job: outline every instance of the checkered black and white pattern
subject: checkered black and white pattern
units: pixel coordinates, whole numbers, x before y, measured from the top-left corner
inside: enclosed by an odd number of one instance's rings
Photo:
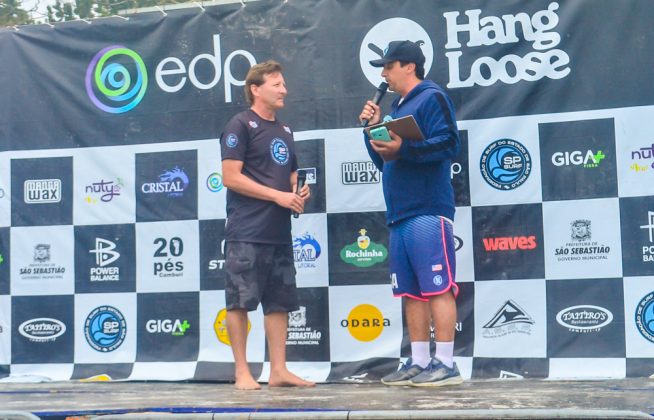
[[[232,357],[224,322],[224,254],[225,190],[221,182],[220,150],[216,139],[172,143],[1,153],[0,163],[0,376],[41,375],[58,381],[107,374],[115,379],[152,380],[231,380],[233,373]],[[654,194],[651,107],[642,107],[459,122],[464,151],[451,167],[456,193],[457,280],[460,286],[455,357],[466,378],[529,377],[566,378],[649,376],[654,355],[652,294],[654,290]],[[359,128],[296,132],[300,166],[308,171],[313,194],[307,213],[292,221],[300,310],[289,315],[288,365],[300,375],[316,381],[363,382],[376,380],[409,354],[408,336],[402,320],[402,301],[391,296],[388,274],[388,242],[379,172],[370,164]],[[518,142],[522,153],[506,154],[527,173],[513,186],[498,189],[485,179],[482,164],[492,148]],[[251,313],[248,352],[255,373],[266,381],[269,371],[261,310]]]

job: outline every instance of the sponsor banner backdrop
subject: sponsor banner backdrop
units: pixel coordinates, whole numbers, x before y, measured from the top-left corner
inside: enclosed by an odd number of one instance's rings
[[[225,188],[218,140],[228,119],[248,106],[242,89],[249,66],[271,58],[282,63],[288,94],[278,116],[294,133],[299,166],[313,192],[303,214],[291,221],[299,307],[288,315],[287,355],[291,369],[312,380],[345,383],[376,382],[411,354],[402,301],[391,296],[388,233],[382,189],[384,173],[369,158],[357,115],[382,80],[381,70],[370,65],[394,39],[417,41],[426,57],[425,74],[448,92],[456,109],[462,152],[449,162],[456,200],[455,237],[459,294],[454,355],[464,378],[584,378],[650,376],[654,347],[654,90],[649,69],[654,68],[654,10],[648,0],[629,0],[629,8],[612,0],[484,0],[402,1],[389,7],[370,7],[369,2],[332,0],[264,1],[186,8],[132,15],[129,19],[97,19],[90,25],[20,27],[20,31],[0,29],[0,181],[0,376],[38,375],[55,380],[81,379],[103,373],[116,379],[234,381],[234,366],[225,313]],[[266,382],[271,372],[260,307],[249,314],[248,355],[254,377]],[[380,103],[383,118],[396,95],[389,91]]]

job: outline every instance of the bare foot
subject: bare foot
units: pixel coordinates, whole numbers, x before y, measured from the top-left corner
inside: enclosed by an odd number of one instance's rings
[[[235,388],[238,390],[260,390],[261,388],[260,384],[254,380],[253,376],[249,375],[243,375],[237,376],[235,384]]]
[[[300,378],[289,371],[285,370],[286,371],[271,373],[270,378],[268,383],[269,387],[314,387],[315,383]]]

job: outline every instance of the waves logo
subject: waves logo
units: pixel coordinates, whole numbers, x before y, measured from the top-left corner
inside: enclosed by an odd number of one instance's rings
[[[347,328],[352,337],[360,341],[367,342],[377,339],[383,331],[384,327],[390,326],[390,320],[383,317],[382,313],[376,306],[369,304],[362,304],[353,308],[350,312],[347,319],[341,320],[341,327]]]
[[[93,310],[87,317],[84,330],[86,339],[89,345],[95,350],[99,352],[110,352],[121,346],[124,341],[127,331],[125,318],[119,310],[111,306],[102,306]]]
[[[226,308],[219,311],[213,324],[214,330],[219,341],[224,344],[231,347],[231,342],[228,334],[226,318],[227,312]],[[248,318],[247,329],[247,333],[249,333],[251,329],[251,323]]]
[[[369,267],[382,262],[386,259],[388,252],[385,246],[371,241],[367,234],[366,228],[359,231],[360,235],[357,239],[357,242],[346,246],[341,250],[340,255],[341,259],[345,262],[362,268]]]
[[[147,69],[141,57],[134,51],[123,46],[115,45],[104,48],[95,55],[87,68],[85,80],[86,91],[92,103],[98,108],[108,113],[117,114],[128,112],[139,104],[147,91],[148,79]]]
[[[500,139],[489,144],[483,152],[480,161],[480,171],[485,181],[494,188],[500,190],[512,190],[517,188],[523,184],[528,178],[531,171],[531,167],[532,163],[530,155],[526,148],[520,143],[511,139]]]

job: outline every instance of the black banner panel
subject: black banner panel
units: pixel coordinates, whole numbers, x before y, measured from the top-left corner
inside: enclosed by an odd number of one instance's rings
[[[281,63],[288,94],[277,115],[294,137],[298,163],[312,192],[303,214],[290,220],[299,308],[288,314],[287,355],[289,366],[298,375],[317,382],[375,383],[412,354],[402,299],[391,296],[389,233],[383,192],[384,174],[370,159],[357,115],[382,81],[381,69],[370,65],[395,39],[417,41],[425,57],[425,76],[442,87],[453,101],[461,145],[460,153],[447,162],[455,195],[454,236],[458,293],[454,357],[463,378],[531,378],[572,379],[641,377],[654,360],[654,86],[650,77],[654,64],[654,10],[648,0],[532,0],[462,0],[385,2],[337,0],[260,0],[226,5],[177,7],[166,11],[59,24],[0,29],[0,257],[0,377],[38,375],[56,381],[102,376],[113,380],[234,381],[232,345],[226,328],[225,257],[226,196],[219,139],[228,120],[247,107],[243,87],[248,68],[271,58]],[[271,374],[262,307],[249,313],[247,356],[256,379],[265,383]],[[395,92],[388,92],[380,103],[382,116],[390,114]]]

